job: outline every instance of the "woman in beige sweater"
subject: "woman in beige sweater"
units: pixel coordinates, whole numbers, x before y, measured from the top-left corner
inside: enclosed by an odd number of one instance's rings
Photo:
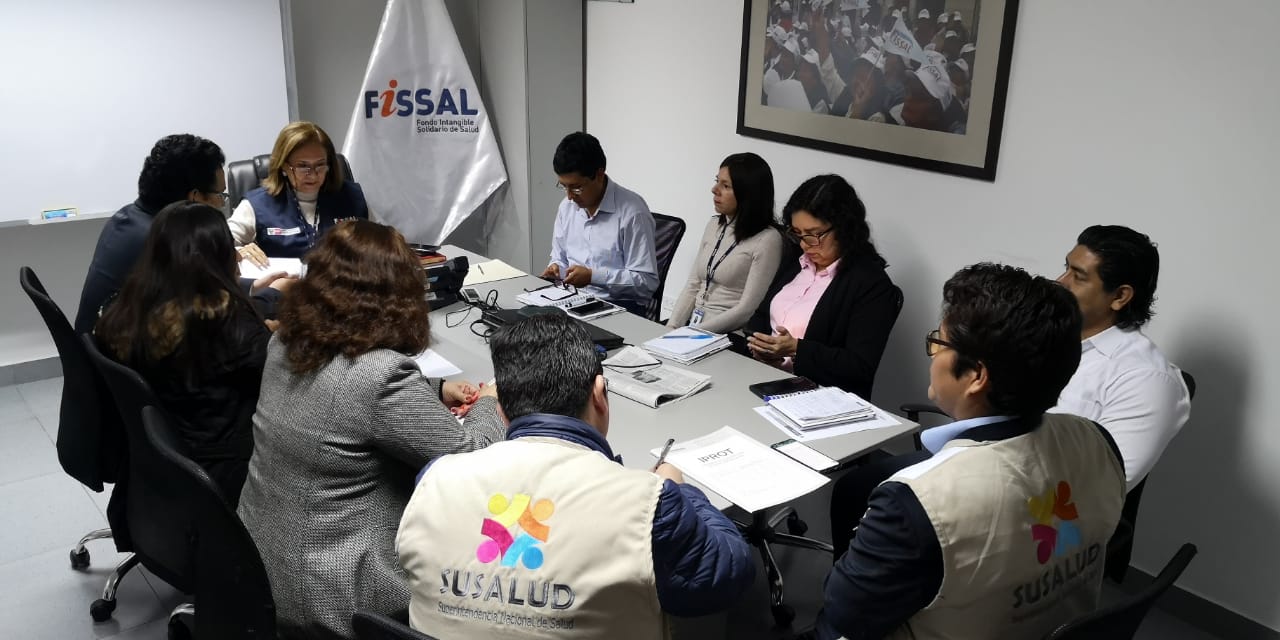
[[[779,265],[783,250],[783,240],[774,220],[774,187],[772,173],[767,163],[753,152],[729,155],[722,163],[712,192],[716,215],[708,222],[691,272],[668,321],[670,327],[694,326],[717,333],[727,333],[744,327],[752,313],[764,297]]]

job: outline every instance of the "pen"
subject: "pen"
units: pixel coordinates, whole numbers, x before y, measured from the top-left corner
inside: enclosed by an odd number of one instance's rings
[[[483,276],[484,272],[483,268],[481,265],[477,264],[477,268]]]
[[[713,336],[709,335],[699,334],[701,335],[665,335],[660,337],[663,339],[690,339],[694,340],[709,339]]]
[[[674,438],[669,438],[663,448],[654,467],[655,470],[664,463],[666,457],[675,441]]]

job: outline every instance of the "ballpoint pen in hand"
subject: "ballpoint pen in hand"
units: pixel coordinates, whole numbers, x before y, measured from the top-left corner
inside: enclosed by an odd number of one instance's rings
[[[666,457],[675,441],[674,438],[669,438],[663,448],[653,469],[655,472],[664,462]]]

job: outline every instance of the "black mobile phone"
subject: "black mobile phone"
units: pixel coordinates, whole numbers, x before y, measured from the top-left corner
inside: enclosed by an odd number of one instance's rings
[[[820,386],[808,378],[801,376],[749,385],[748,389],[754,394],[763,399],[809,390],[816,389]]]
[[[590,315],[608,309],[612,306],[608,303],[600,300],[593,300],[579,305],[565,308],[565,311],[571,315],[580,317]]]
[[[823,472],[836,468],[839,463],[835,460],[794,439],[790,439],[772,444],[771,448],[816,471]]]

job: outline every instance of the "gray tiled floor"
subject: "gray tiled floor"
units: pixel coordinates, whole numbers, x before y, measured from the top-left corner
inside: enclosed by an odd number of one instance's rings
[[[69,569],[68,551],[83,533],[105,526],[106,493],[94,494],[60,471],[54,447],[62,380],[56,379],[0,387],[0,510],[6,526],[0,527],[0,637],[30,640],[83,640],[113,638],[119,640],[159,640],[166,637],[168,612],[183,601],[181,595],[145,570],[137,569],[121,581],[114,620],[94,624],[88,613],[89,604],[100,596],[107,574],[120,558],[109,541],[91,542],[92,566],[86,572]],[[674,621],[677,638],[785,638],[790,634],[773,630],[762,568],[755,586],[733,610],[721,615]],[[821,603],[821,585],[831,559],[818,552],[782,548],[775,551],[786,582],[787,601],[797,609],[797,627],[811,623]],[[1157,609],[1150,615],[1137,637],[1143,640],[1213,640],[1214,636],[1202,632]],[[811,536],[828,539],[827,520],[828,489],[803,498],[796,506],[809,524]],[[1117,597],[1113,589],[1103,599]]]

